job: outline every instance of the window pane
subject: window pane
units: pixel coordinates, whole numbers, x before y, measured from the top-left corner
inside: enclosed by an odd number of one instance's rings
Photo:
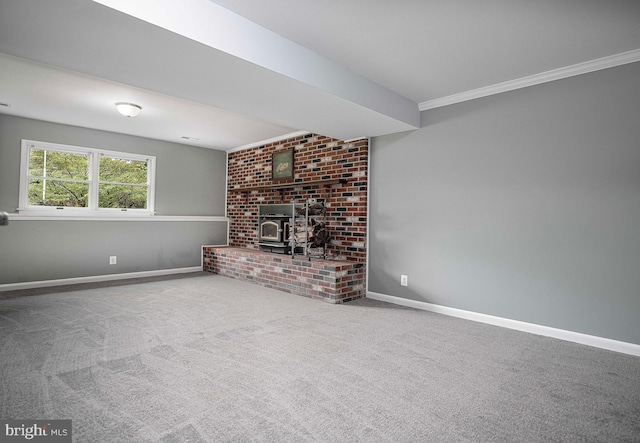
[[[21,164],[21,170],[26,171],[26,177],[22,177],[20,185],[19,202],[20,211],[35,207],[62,215],[67,211],[54,211],[54,207],[69,207],[82,208],[86,214],[91,214],[98,209],[126,209],[142,211],[153,211],[154,202],[148,198],[153,194],[155,157],[130,153],[122,153],[75,146],[60,145],[53,143],[22,140],[22,158],[27,164]]]
[[[69,182],[50,179],[32,179],[29,183],[29,205],[34,206],[48,206],[71,207],[87,207],[89,190],[89,184],[80,182]]]
[[[100,162],[100,181],[104,182],[138,184],[147,184],[147,162],[143,161],[129,160],[110,157],[101,157]]]
[[[74,153],[50,151],[32,149],[30,153],[30,168],[29,175],[34,176],[44,176],[54,178],[62,178],[78,180],[89,180],[89,159],[87,155]]]
[[[147,186],[141,186],[119,185],[105,184],[101,184],[99,191],[99,208],[143,209],[147,209]]]
[[[44,150],[31,149],[29,157],[29,176],[43,176],[44,166]]]

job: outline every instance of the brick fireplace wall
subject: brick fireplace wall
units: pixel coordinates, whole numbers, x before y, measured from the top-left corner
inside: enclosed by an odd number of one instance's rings
[[[229,246],[258,249],[258,205],[286,203],[314,198],[325,198],[327,203],[327,224],[332,236],[328,248],[328,259],[364,262],[366,258],[367,199],[368,185],[368,139],[346,142],[314,134],[309,134],[257,147],[229,153],[228,162],[227,214],[230,220]],[[269,189],[240,192],[234,191],[240,188],[271,185],[271,162],[272,152],[294,148],[294,187],[282,191]],[[305,186],[304,183],[328,179],[346,179],[347,183],[328,186]]]

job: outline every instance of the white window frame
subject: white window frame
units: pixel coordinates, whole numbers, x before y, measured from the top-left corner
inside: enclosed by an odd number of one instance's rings
[[[126,217],[149,216],[155,215],[155,170],[156,158],[153,156],[60,144],[22,139],[21,147],[21,157],[19,203],[18,212],[25,215],[68,216],[77,216],[100,217],[111,216],[119,218]],[[29,166],[30,148],[35,148],[54,151],[89,155],[89,196],[88,207],[81,208],[75,207],[33,206],[29,205]],[[130,160],[147,162],[147,208],[143,209],[117,208],[98,208],[99,178],[99,165],[101,156]]]

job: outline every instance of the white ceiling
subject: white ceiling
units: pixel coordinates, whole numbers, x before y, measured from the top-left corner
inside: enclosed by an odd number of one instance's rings
[[[0,106],[1,113],[226,150],[305,130],[344,139],[410,130],[419,126],[419,106],[433,100],[640,48],[640,1],[636,0],[407,0],[215,0],[97,0],[0,0],[0,103],[10,103],[10,107]],[[133,120],[117,115],[114,105],[118,101],[132,101],[143,106],[142,114]],[[198,141],[185,141],[182,136],[198,137]]]
[[[271,1],[215,0],[219,4],[364,76],[418,103],[640,48],[640,1],[636,0],[316,0],[277,0]]]

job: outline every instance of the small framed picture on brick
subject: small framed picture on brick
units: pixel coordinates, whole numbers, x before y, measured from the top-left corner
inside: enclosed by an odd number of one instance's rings
[[[283,150],[272,153],[272,181],[277,182],[293,179],[294,165],[294,150],[292,147],[291,149]]]

